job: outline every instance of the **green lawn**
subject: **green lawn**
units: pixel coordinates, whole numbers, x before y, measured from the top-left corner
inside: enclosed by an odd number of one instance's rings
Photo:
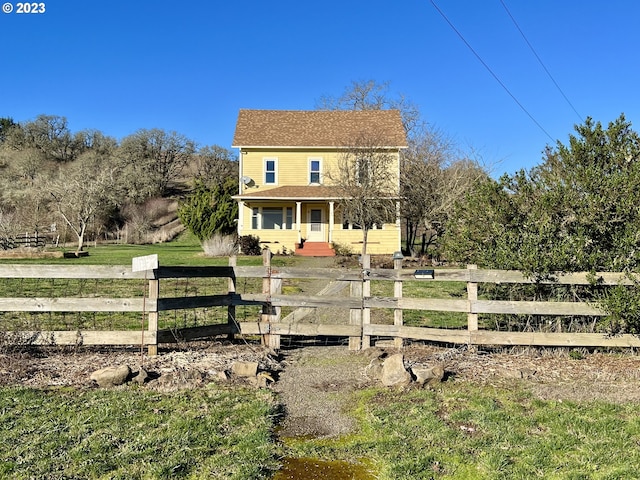
[[[0,388],[0,478],[173,479],[270,479],[281,457],[308,457],[364,463],[379,480],[454,479],[636,479],[640,461],[640,421],[637,403],[619,405],[602,402],[542,401],[533,397],[521,383],[501,388],[449,382],[434,390],[399,391],[374,388],[353,393],[353,413],[359,424],[357,432],[343,437],[324,439],[303,438],[278,444],[274,436],[277,418],[277,399],[269,390],[232,390],[212,385],[198,390],[158,393],[138,387],[104,390]]]
[[[277,466],[276,445],[272,442],[273,422],[276,405],[274,396],[269,391],[209,388],[171,393],[157,393],[141,388],[102,390],[74,390],[70,389],[42,390],[7,387],[0,389],[0,468],[0,478],[23,479],[165,479],[174,478],[197,479],[269,479]]]
[[[70,265],[75,264],[98,265],[131,265],[132,258],[152,254],[158,254],[160,265],[171,266],[210,265],[228,265],[228,257],[205,257],[202,249],[196,237],[189,233],[184,233],[172,242],[146,245],[106,244],[88,244],[85,249],[90,255],[79,258],[66,258],[24,259],[0,258],[0,263],[41,264],[61,264]],[[242,265],[262,265],[262,257],[241,257],[238,263]]]
[[[404,281],[403,286],[403,298],[431,298],[456,300],[467,298],[466,282],[442,281]],[[447,328],[467,328],[467,317],[466,313],[433,311],[403,310],[403,325],[414,327]],[[393,297],[393,282],[387,281],[372,281],[371,290],[373,296]],[[372,317],[372,323],[393,324],[393,310],[376,310]]]
[[[191,233],[185,233],[170,243],[147,245],[123,245],[115,244],[88,246],[89,256],[80,258],[36,259],[0,259],[0,263],[11,264],[15,263],[81,265],[130,265],[134,257],[158,254],[160,266],[228,266],[228,257],[205,257],[197,239]],[[117,298],[142,296],[145,288],[144,280],[136,280],[10,279],[0,279],[0,297],[69,297],[86,295]],[[62,314],[6,314],[0,314],[0,321],[10,329],[139,329],[139,316],[134,314],[102,314],[84,313]],[[161,297],[174,297],[223,294],[228,291],[227,279],[169,279],[162,282]],[[226,308],[212,308],[189,311],[163,312],[160,316],[160,328],[181,328],[226,321]],[[410,282],[405,282],[403,296],[408,297],[459,298],[465,294],[465,284],[461,282]],[[449,312],[425,312],[406,310],[404,314],[404,323],[409,326],[422,326],[442,328],[461,328],[466,326],[466,315]],[[261,279],[238,278],[237,291],[241,293],[256,293],[261,291]],[[372,286],[372,296],[393,296],[393,282],[373,281]],[[275,256],[272,261],[275,266],[304,266],[305,257],[285,256]],[[393,311],[386,309],[377,309],[372,312],[372,323],[393,323]],[[238,307],[237,312],[239,321],[251,321],[257,319],[258,309],[254,307]],[[285,282],[285,292],[297,293],[307,280],[288,278]],[[262,256],[238,256],[237,265],[262,266]],[[284,308],[283,315],[288,314],[291,309]]]
[[[360,430],[355,434],[338,439],[306,440],[288,443],[288,454],[292,456],[339,459],[357,462],[366,459],[377,467],[377,478],[383,480],[450,479],[615,479],[637,478],[640,465],[640,419],[637,414],[638,404],[617,405],[603,402],[544,401],[535,399],[521,384],[503,388],[465,384],[446,383],[436,390],[397,391],[378,389],[369,389],[356,394],[357,404],[354,413],[360,423]]]
[[[88,256],[77,258],[28,258],[24,259],[0,258],[1,264],[130,265],[134,257],[158,254],[160,266],[228,266],[228,257],[206,257],[197,239],[190,232],[169,243],[146,245],[123,245],[115,244],[87,246]],[[144,296],[146,282],[142,280],[56,279],[0,279],[0,297],[62,297],[87,296],[115,298]],[[140,315],[133,313],[37,313],[5,312],[0,314],[0,324],[6,330],[74,330],[78,329],[101,330],[124,330],[140,328]],[[227,279],[203,278],[199,279],[168,279],[162,281],[161,294],[164,298],[188,296],[226,294],[228,290]],[[159,319],[159,328],[180,328],[227,322],[226,308],[217,308],[162,312]],[[238,279],[237,290],[243,293],[255,293],[261,291],[261,279]],[[257,307],[238,307],[237,312],[239,321],[257,318]],[[262,265],[262,256],[240,256],[237,261],[238,265],[253,266]],[[274,258],[274,264],[290,262],[289,257]]]

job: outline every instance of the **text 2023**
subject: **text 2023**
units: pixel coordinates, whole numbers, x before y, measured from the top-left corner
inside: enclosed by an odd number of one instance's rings
[[[46,9],[45,3],[32,3],[16,3],[16,13],[19,14],[24,13],[28,14],[29,13],[36,14],[41,13],[45,13]]]

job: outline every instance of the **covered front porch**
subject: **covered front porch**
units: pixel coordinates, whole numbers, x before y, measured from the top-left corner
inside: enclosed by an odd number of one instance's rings
[[[309,202],[297,201],[293,202],[273,201],[239,201],[239,222],[238,230],[240,235],[253,235],[259,237],[261,243],[269,246],[274,251],[285,250],[281,253],[295,251],[296,254],[305,255],[315,252],[315,256],[335,255],[330,246],[333,241],[336,226],[335,221],[335,202]]]
[[[325,256],[336,255],[331,247],[337,229],[342,227],[341,220],[337,220],[337,200],[332,188],[319,186],[310,186],[306,187],[282,187],[239,195],[235,197],[239,204],[238,235],[253,235],[259,237],[261,244],[268,246],[275,252],[287,253],[294,252],[300,255]]]
[[[281,187],[235,196],[239,204],[238,235],[251,235],[259,237],[261,245],[268,246],[275,253],[295,253],[301,255],[324,256],[333,255],[332,247],[337,244],[354,254],[361,252],[363,244],[363,233],[357,224],[350,223],[343,216],[338,195],[334,188],[322,186],[309,186],[305,187]],[[398,217],[395,223],[374,226],[368,233],[367,252],[373,254],[389,254],[401,249],[400,222]]]

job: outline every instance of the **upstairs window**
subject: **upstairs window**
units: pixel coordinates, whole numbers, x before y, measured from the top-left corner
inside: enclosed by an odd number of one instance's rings
[[[317,158],[313,158],[309,160],[309,169],[310,173],[309,182],[311,184],[321,184],[321,159]]]
[[[264,162],[265,178],[265,184],[277,184],[277,159],[273,158],[266,158]]]

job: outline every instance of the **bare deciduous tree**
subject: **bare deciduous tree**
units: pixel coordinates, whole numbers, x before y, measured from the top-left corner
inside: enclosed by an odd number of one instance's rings
[[[61,171],[59,176],[56,180],[49,183],[46,188],[52,199],[53,208],[77,237],[77,252],[82,250],[87,229],[92,219],[104,212],[118,201],[118,195],[116,187],[118,183],[116,175],[119,170],[102,157],[91,152],[82,156],[71,166]]]
[[[453,204],[460,197],[473,179],[485,174],[479,163],[459,155],[452,140],[422,120],[419,108],[402,95],[392,96],[389,91],[389,82],[380,83],[370,80],[351,83],[339,97],[323,96],[317,103],[317,108],[329,110],[370,110],[399,109],[410,147],[402,153],[400,166],[401,176],[402,217],[405,221],[407,250],[413,255],[417,234],[422,233],[422,254],[431,242],[442,236],[444,223]]]
[[[20,129],[13,129],[10,138],[15,142],[19,142],[22,148],[34,148],[42,152],[47,160],[51,160],[65,162],[73,160],[83,151],[83,145],[72,134],[68,127],[67,118],[53,115],[39,115],[35,120],[23,123]]]
[[[49,224],[45,217],[47,200],[43,198],[41,186],[48,180],[51,172],[50,163],[44,160],[43,154],[35,149],[15,150],[5,144],[0,147],[0,195],[0,206],[5,216],[5,220],[11,219],[12,236],[21,233],[38,231],[45,224]]]
[[[11,211],[5,208],[0,207],[0,250],[2,247],[2,243],[12,237],[16,234],[16,215],[15,211]]]
[[[11,117],[0,117],[0,143],[3,143],[6,139],[9,131],[19,126]]]
[[[339,157],[335,168],[329,170],[327,176],[333,186],[338,188],[340,199],[340,207],[344,220],[362,230],[363,245],[362,250],[363,255],[367,253],[367,246],[368,234],[372,228],[379,227],[383,224],[395,221],[398,214],[398,181],[396,164],[397,153],[387,149],[373,136],[363,136],[353,140],[351,145],[345,147]]]
[[[414,131],[421,127],[421,117],[419,108],[402,94],[392,97],[389,92],[389,82],[379,83],[373,80],[366,81],[353,81],[339,97],[323,95],[316,104],[316,108],[320,110],[381,110],[396,109],[400,111],[403,125],[408,136],[411,137]]]
[[[194,175],[196,179],[209,186],[213,186],[217,184],[223,184],[227,179],[232,178],[237,179],[238,175],[238,164],[235,152],[217,145],[201,147],[193,157]]]
[[[425,254],[428,246],[442,236],[445,223],[456,201],[462,198],[476,180],[487,176],[486,171],[478,161],[467,158],[460,158],[452,141],[441,133],[434,130],[425,130],[421,135],[413,138],[407,151],[403,152],[401,159],[401,177],[402,213],[405,220],[406,234],[406,248],[413,256],[418,233],[422,233],[421,254]]]

